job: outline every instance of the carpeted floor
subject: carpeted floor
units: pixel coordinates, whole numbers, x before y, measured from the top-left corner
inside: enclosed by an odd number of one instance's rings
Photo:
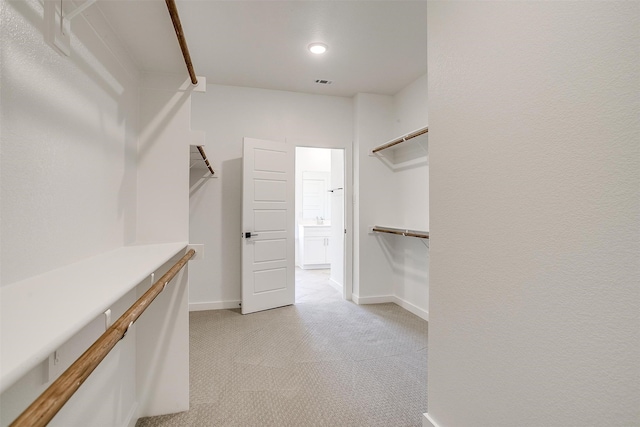
[[[329,285],[328,270],[298,270],[296,277],[296,305],[242,316],[238,310],[191,312],[190,317],[190,410],[183,413],[140,419],[135,427],[176,426],[234,426],[251,427],[274,426],[300,427],[313,426],[367,426],[396,427],[421,426],[421,414],[427,411],[427,322],[392,303],[360,306],[342,299],[340,292]]]

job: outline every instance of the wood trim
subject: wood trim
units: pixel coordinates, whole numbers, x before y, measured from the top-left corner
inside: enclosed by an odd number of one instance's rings
[[[207,167],[210,171],[213,176],[215,173],[210,164],[207,158],[206,154],[204,150],[204,147],[199,145],[200,146],[196,146],[205,163]]]
[[[428,127],[425,127],[408,134],[402,137],[393,140],[377,147],[372,150],[372,154],[399,144],[406,141],[424,134],[428,132]]]
[[[195,254],[195,250],[191,249],[154,284],[111,326],[59,377],[9,426],[12,427],[39,427],[46,426],[113,348],[126,334],[129,329],[133,324],[167,285]]]
[[[192,84],[196,86],[198,82],[194,70],[188,47],[183,31],[177,8],[174,0],[165,0],[178,40],[185,62]]]
[[[427,239],[429,239],[429,234],[428,232],[412,230],[407,230],[395,228],[387,227],[374,226],[372,229],[373,232],[377,232],[393,234],[397,235]]]

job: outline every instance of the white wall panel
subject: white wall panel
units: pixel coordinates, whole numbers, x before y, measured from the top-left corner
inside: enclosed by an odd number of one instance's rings
[[[138,136],[139,84],[137,69],[99,13],[76,17],[71,28],[71,56],[63,56],[43,40],[43,4],[39,0],[0,1],[0,48],[2,55],[0,78],[0,219],[0,284],[4,287],[20,281],[132,243],[136,233],[136,144]],[[52,421],[50,426],[95,425],[123,426],[131,420],[136,406],[135,369],[135,331],[121,341]],[[0,396],[0,425],[6,426],[49,385],[43,376],[43,364],[26,374]],[[101,316],[90,323],[60,347],[54,378],[75,360],[104,330],[104,321]],[[118,317],[135,299],[135,292],[130,292],[112,306],[113,315]],[[24,320],[30,322],[47,322],[36,318]]]
[[[640,243],[640,125],[640,2],[429,2],[428,24],[431,209],[431,252],[429,328],[429,415],[440,427],[479,426],[636,426],[640,419],[639,365]]]

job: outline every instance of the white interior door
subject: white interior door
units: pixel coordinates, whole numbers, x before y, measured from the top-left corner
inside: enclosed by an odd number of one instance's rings
[[[242,277],[242,300],[241,309],[243,314],[294,304],[295,298],[295,255],[294,212],[295,204],[294,165],[294,150],[285,143],[248,138],[244,138],[243,157]]]

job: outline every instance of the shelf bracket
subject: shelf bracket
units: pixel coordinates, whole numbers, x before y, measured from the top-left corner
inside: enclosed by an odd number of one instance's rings
[[[103,314],[104,314],[105,327],[105,331],[110,327],[112,323],[112,319],[111,315],[112,313],[110,308],[106,310],[105,310]]]
[[[71,20],[96,2],[98,0],[87,0],[69,13],[65,14],[63,0],[44,0],[44,16],[46,41],[57,48],[60,52],[67,56],[70,56],[70,32]]]
[[[85,2],[69,13],[67,14],[65,18],[70,21],[79,14],[81,13],[96,2],[98,0],[86,0]]]

